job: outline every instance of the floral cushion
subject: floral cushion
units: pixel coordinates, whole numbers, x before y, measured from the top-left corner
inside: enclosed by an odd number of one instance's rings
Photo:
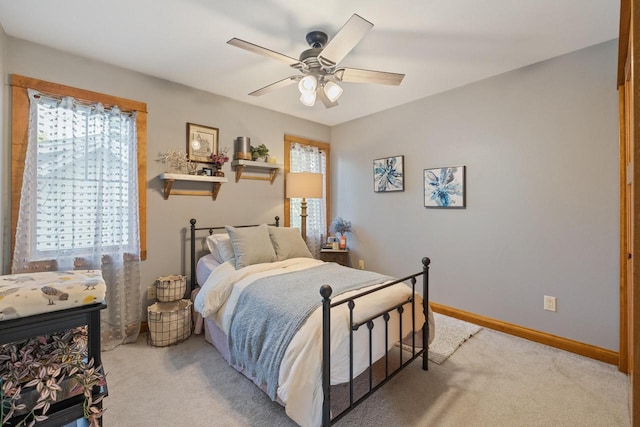
[[[106,286],[100,270],[76,270],[72,271],[56,271],[19,274],[0,276],[0,321],[71,308],[103,301],[106,293]]]

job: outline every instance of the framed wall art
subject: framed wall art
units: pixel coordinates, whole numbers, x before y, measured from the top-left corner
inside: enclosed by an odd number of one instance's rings
[[[218,153],[218,128],[204,126],[191,123],[187,123],[187,152],[188,160],[203,163],[212,163],[210,156]]]
[[[373,160],[374,192],[391,192],[404,191],[404,156],[402,155]]]
[[[424,170],[424,207],[447,208],[462,208],[466,207],[466,166],[454,166],[452,167],[447,167],[427,169]]]

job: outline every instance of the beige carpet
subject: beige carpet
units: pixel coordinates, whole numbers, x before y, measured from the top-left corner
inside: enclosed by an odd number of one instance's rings
[[[446,427],[489,426],[493,427],[532,426],[630,426],[628,407],[628,378],[613,366],[484,328],[459,348],[442,365],[430,364],[428,371],[422,371],[420,362],[415,362],[339,422],[337,426],[429,426]],[[215,349],[205,342],[201,336],[195,336],[176,346],[157,348],[147,346],[145,337],[141,336],[136,343],[119,347],[103,354],[110,395],[105,400],[105,426],[157,426],[222,427],[295,426],[279,405],[273,402],[251,382],[227,365]]]

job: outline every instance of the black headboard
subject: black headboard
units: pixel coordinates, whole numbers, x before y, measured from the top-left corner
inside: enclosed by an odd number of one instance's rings
[[[196,255],[196,231],[208,230],[209,235],[213,234],[215,230],[224,230],[226,226],[200,227],[196,227],[196,218],[191,218],[190,223],[190,274],[191,279],[190,284],[190,288],[185,298],[189,298],[191,293],[196,287],[197,282],[196,277],[196,266],[197,262]],[[273,224],[267,224],[274,226],[279,227],[279,216],[275,216]],[[237,228],[248,227],[254,227],[261,224],[252,224],[250,225],[245,225],[233,226]]]

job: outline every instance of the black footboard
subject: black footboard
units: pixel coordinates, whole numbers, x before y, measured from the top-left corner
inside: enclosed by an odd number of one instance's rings
[[[428,370],[428,356],[427,352],[429,339],[428,294],[428,274],[430,259],[426,257],[422,259],[423,271],[381,286],[373,290],[362,292],[350,298],[335,303],[331,303],[332,288],[328,285],[321,286],[320,293],[323,299],[323,335],[322,384],[324,396],[322,419],[322,425],[326,427],[336,422],[397,374],[412,361],[421,356],[423,357],[422,368]],[[341,412],[331,417],[330,371],[331,367],[330,350],[330,317],[331,309],[343,304],[348,304],[350,316],[350,344],[349,357],[350,369],[349,392],[349,406]],[[400,316],[400,340],[403,336],[402,323],[402,314],[406,305],[410,305],[412,316],[412,331],[415,331],[415,319],[416,283],[419,276],[423,277],[423,298],[422,311],[426,321],[422,329],[422,347],[416,352],[415,333],[412,333],[411,354],[407,361],[403,361],[403,350],[401,341],[399,356],[400,360],[399,367],[392,372],[388,372],[389,350],[388,333],[390,313],[396,310]],[[412,288],[412,294],[409,300],[375,315],[359,323],[353,323],[353,312],[357,299],[399,283],[410,281]],[[368,391],[355,401],[353,387],[354,381],[353,362],[354,358],[353,347],[353,333],[365,324],[369,330],[369,380]],[[384,321],[386,339],[384,360],[385,366],[384,378],[374,386],[372,378],[373,367],[372,352],[372,332],[374,325],[373,321],[381,317]]]

